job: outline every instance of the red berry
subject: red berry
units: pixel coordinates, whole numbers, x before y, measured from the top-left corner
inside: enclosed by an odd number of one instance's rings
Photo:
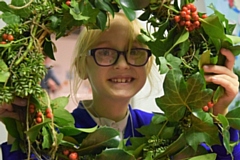
[[[53,118],[53,114],[50,112],[46,114],[46,117],[52,119]]]
[[[71,2],[72,1],[68,0],[66,1],[66,5],[70,6]]]
[[[7,40],[8,34],[4,33],[2,36],[3,41],[4,40]]]
[[[42,123],[42,118],[41,117],[37,117],[36,120],[37,123]]]
[[[6,44],[6,41],[1,41],[0,44]]]
[[[214,103],[210,101],[207,103],[207,105],[210,109],[211,108],[214,106]]]
[[[188,11],[188,8],[185,6],[183,6],[182,9],[182,11]]]
[[[204,110],[202,111],[208,112],[209,108],[207,105],[202,108]]]
[[[187,14],[185,17],[185,20],[188,21],[191,19],[191,16]]]
[[[204,14],[201,16],[203,19],[207,18],[207,16],[208,15]]]
[[[35,111],[35,109],[31,108],[29,108],[29,113],[33,114]]]
[[[70,153],[70,151],[66,149],[64,150],[63,151],[63,155],[68,156]]]
[[[30,104],[29,106],[30,110],[31,108],[34,109],[35,109],[35,105],[34,104]]]
[[[52,113],[52,112],[51,108],[47,108],[45,111],[46,114],[51,113]]]
[[[42,115],[42,112],[37,112],[36,117],[40,117],[41,119]]]
[[[185,21],[180,21],[179,25],[180,23],[180,26],[184,26],[185,25]]]
[[[13,41],[14,40],[14,36],[10,34],[8,34],[7,39],[9,41]]]
[[[75,152],[71,152],[73,153],[70,153],[68,157],[69,157],[69,160],[77,160],[78,156],[79,155]]]
[[[181,11],[180,13],[181,17],[185,17],[187,15],[186,11]]]
[[[191,26],[191,22],[190,21],[186,21],[185,24],[186,27],[190,27]]]
[[[180,20],[180,16],[174,16],[174,19],[176,23],[180,22],[181,18]]]
[[[197,29],[200,25],[200,22],[198,21],[194,21],[194,25]]]

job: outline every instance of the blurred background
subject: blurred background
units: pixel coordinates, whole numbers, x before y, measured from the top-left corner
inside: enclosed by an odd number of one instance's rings
[[[55,55],[56,61],[51,60],[46,63],[52,66],[52,70],[55,76],[59,83],[58,87],[54,90],[49,92],[51,98],[55,98],[61,96],[68,96],[70,93],[70,82],[73,77],[69,72],[70,62],[71,64],[71,59],[74,47],[79,31],[78,31],[68,36],[61,38],[54,42],[57,48]],[[225,15],[232,23],[236,23],[237,26],[234,32],[235,35],[240,35],[240,0],[217,0],[219,1],[213,0],[196,0],[195,3],[196,6],[200,12],[206,12],[208,15],[212,12],[206,7],[213,3],[217,9]],[[157,69],[152,72],[156,72],[157,78],[153,83],[159,87],[154,87],[155,89],[151,91],[151,94],[149,94],[150,90],[150,85],[148,81],[140,92],[133,98],[131,102],[133,107],[136,108],[151,112],[161,112],[155,103],[155,98],[164,95],[162,88],[162,83],[164,79],[164,75],[157,74]],[[77,96],[80,100],[87,99],[91,99],[91,88],[86,80],[81,87],[80,91]],[[7,138],[7,134],[4,125],[0,122],[0,143],[5,142]],[[70,101],[66,108],[70,113],[77,105],[70,97]],[[240,58],[236,57],[236,63],[235,67],[236,71],[240,72]],[[0,28],[4,27],[4,22],[0,21]],[[10,3],[10,0],[5,0],[5,2]],[[137,12],[138,16],[142,12]],[[146,25],[142,22],[141,22],[144,27]],[[239,97],[236,97],[236,100],[239,99]],[[51,38],[54,39],[54,37]],[[1,154],[0,159],[1,160]]]

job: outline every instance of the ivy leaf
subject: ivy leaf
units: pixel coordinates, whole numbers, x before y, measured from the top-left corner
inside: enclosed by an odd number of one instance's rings
[[[190,111],[193,109],[201,108],[209,101],[210,101],[212,93],[212,90],[208,89],[204,89],[205,83],[205,81],[203,77],[198,73],[195,74],[190,77],[186,82],[184,79],[181,71],[176,69],[173,69],[168,72],[165,78],[164,85],[163,83],[165,96],[158,98],[156,98],[156,102],[159,107],[166,115],[169,121],[178,121],[183,118],[183,117],[185,113],[186,109]]]
[[[112,128],[106,127],[100,127],[100,128],[95,131],[95,132],[88,134],[88,136],[83,140],[81,145],[79,149],[78,148],[78,153],[82,155],[87,154],[98,154],[102,152],[102,150],[106,149],[107,148],[117,148],[120,142],[119,132]]]
[[[101,154],[100,154],[96,156],[96,160],[104,160],[108,159],[121,160],[135,160],[135,157],[131,154],[121,149],[113,148],[109,149],[104,150]]]
[[[203,121],[192,115],[191,117],[192,125],[187,131],[186,134],[186,139],[188,144],[196,151],[199,144],[203,143],[204,141],[208,146],[217,145],[215,144],[220,144],[219,135],[218,129],[216,125],[207,123],[204,121]]]

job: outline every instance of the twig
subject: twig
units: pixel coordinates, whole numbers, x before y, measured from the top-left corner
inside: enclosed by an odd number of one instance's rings
[[[13,9],[22,9],[27,7],[35,0],[30,0],[28,3],[23,6],[20,7],[16,6],[10,4],[9,7]]]

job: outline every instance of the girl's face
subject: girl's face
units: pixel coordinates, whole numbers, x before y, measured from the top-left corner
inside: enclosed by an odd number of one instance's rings
[[[93,95],[96,99],[97,96],[111,98],[125,98],[129,100],[131,98],[142,88],[145,83],[147,75],[146,65],[140,67],[136,67],[128,65],[123,55],[120,55],[119,59],[113,66],[103,67],[96,64],[92,56],[87,56],[87,65],[86,69],[87,73],[87,77],[91,83]],[[129,44],[129,23],[126,23],[126,19],[122,19],[124,20],[113,21],[110,28],[102,33],[99,40],[94,48],[111,48],[120,51],[124,51],[128,50]],[[141,45],[133,41],[132,48],[143,48]]]

